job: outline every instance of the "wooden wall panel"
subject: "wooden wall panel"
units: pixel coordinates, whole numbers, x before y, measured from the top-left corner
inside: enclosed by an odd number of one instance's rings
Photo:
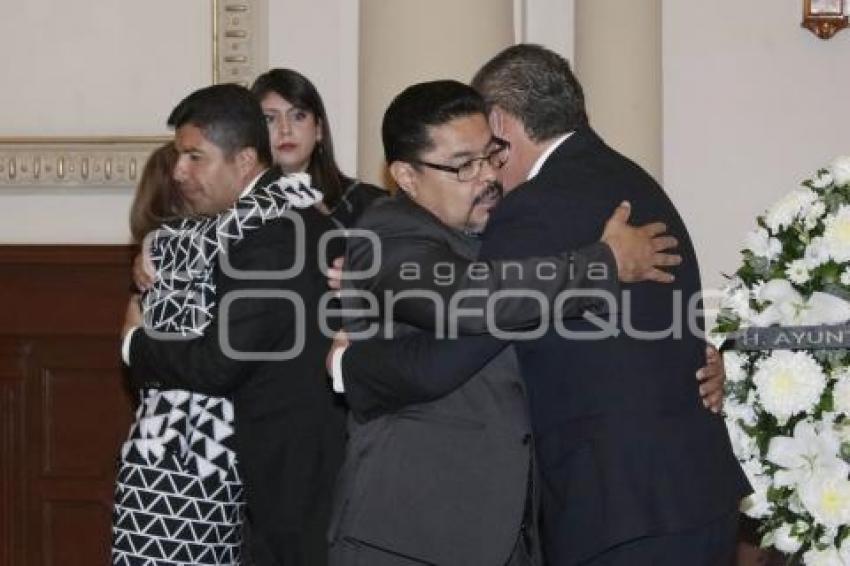
[[[109,547],[98,540],[94,541],[90,540],[90,526],[110,523],[110,511],[102,505],[93,503],[72,501],[54,501],[45,503],[43,515],[44,546],[47,550],[43,558],[45,566],[92,566],[109,564]]]
[[[96,565],[108,563],[112,495],[117,455],[132,418],[133,400],[126,387],[120,364],[118,333],[129,294],[129,267],[133,249],[121,246],[0,246],[0,566]]]
[[[114,427],[104,427],[101,423],[119,423],[129,426],[129,416],[132,410],[130,398],[123,385],[123,375],[115,368],[108,370],[93,367],[89,369],[54,366],[41,368],[41,413],[47,417],[42,423],[41,442],[44,449],[41,457],[42,471],[45,478],[64,477],[101,478],[114,467],[115,459],[111,452],[125,438],[126,426],[118,436]],[[116,355],[114,343],[109,343],[100,354],[103,358]]]
[[[0,246],[0,335],[33,336],[61,335],[66,336],[86,335],[117,336],[130,288],[130,265],[132,250],[127,246]]]
[[[27,487],[25,446],[27,434],[24,415],[25,399],[25,382],[18,366],[20,358],[18,350],[14,345],[0,340],[0,565],[27,564],[25,552],[25,503]]]

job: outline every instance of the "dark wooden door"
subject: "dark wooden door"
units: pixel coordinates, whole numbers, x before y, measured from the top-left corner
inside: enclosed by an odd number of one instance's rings
[[[109,246],[0,246],[0,566],[90,566],[108,563],[112,493],[117,455],[132,417],[132,397],[126,389],[120,363],[118,333],[128,295],[130,248]]]

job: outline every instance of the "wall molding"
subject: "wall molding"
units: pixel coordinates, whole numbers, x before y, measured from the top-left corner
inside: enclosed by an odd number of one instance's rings
[[[267,0],[211,0],[213,5],[213,83],[232,82],[248,87],[261,69],[265,70],[268,47],[266,28]]]
[[[0,138],[0,188],[89,187],[135,187],[147,158],[154,149],[171,138],[164,137],[68,138]]]
[[[134,188],[147,158],[154,149],[169,140],[169,137],[121,136],[95,136],[88,137],[0,137],[0,189],[78,188],[85,187]],[[210,0],[213,13],[212,54],[212,83],[233,82],[246,86],[266,64],[267,40],[264,15],[267,11],[267,0]]]

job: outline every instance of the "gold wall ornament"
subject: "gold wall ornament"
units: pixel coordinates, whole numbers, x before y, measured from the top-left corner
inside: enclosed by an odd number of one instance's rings
[[[0,138],[0,187],[6,188],[85,187],[109,187],[114,188],[135,187],[139,180],[140,173],[151,152],[172,138],[152,136],[148,137],[137,137],[25,138]]]
[[[247,87],[259,73],[260,68],[265,70],[265,57],[267,50],[267,39],[262,26],[267,20],[267,0],[213,0],[213,33],[215,38],[213,46],[213,56],[214,60],[213,79],[214,83],[233,82]]]
[[[134,189],[145,163],[152,152],[159,146],[172,139],[168,136],[82,136],[40,137],[0,136],[0,189],[23,189],[92,187]],[[264,26],[267,19],[267,0],[210,0],[212,15],[212,48],[211,83],[236,83],[247,87],[257,74],[266,67],[267,35]]]
[[[803,13],[803,19],[801,26],[809,30],[822,39],[829,39],[841,29],[848,27],[847,0],[804,0]]]

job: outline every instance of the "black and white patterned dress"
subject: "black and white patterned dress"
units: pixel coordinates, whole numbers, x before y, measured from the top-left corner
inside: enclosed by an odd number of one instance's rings
[[[234,410],[229,399],[178,390],[144,390],[128,438],[121,449],[113,515],[112,564],[121,566],[236,565],[240,563],[243,491],[234,450]],[[148,241],[157,277],[153,288],[144,294],[142,305],[146,329],[162,333],[163,339],[187,339],[201,334],[208,325],[216,299],[213,275],[219,254],[268,221],[281,217],[288,209],[311,206],[322,199],[321,193],[309,187],[309,175],[292,175],[240,198],[233,207],[212,218],[190,218],[159,228]]]

